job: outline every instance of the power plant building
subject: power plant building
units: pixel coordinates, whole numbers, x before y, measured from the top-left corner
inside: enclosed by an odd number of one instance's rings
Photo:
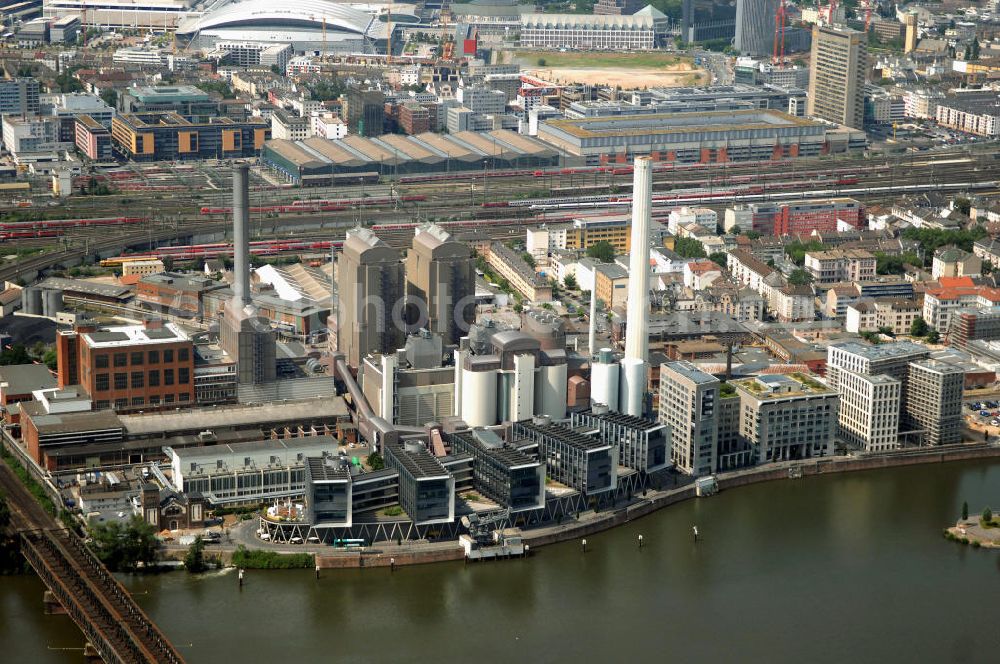
[[[468,243],[455,241],[442,227],[432,224],[417,228],[405,262],[407,299],[409,307],[416,307],[418,320],[416,326],[441,335],[444,343],[457,345],[475,320],[475,268]]]
[[[405,332],[403,319],[397,305],[402,305],[404,290],[404,268],[398,251],[375,236],[370,230],[357,228],[348,231],[337,264],[337,313],[335,323],[336,348],[345,354],[349,365],[356,368],[360,367],[362,359],[369,354],[392,354],[403,345]]]

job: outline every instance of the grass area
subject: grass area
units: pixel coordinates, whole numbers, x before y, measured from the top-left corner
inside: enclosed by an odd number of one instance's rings
[[[567,52],[539,50],[537,51],[515,51],[508,56],[528,67],[542,66],[552,68],[568,67],[575,68],[603,68],[656,69],[678,65],[683,63],[692,64],[691,57],[659,52],[614,53],[602,52],[585,52],[577,51]],[[539,59],[544,60],[544,64],[539,63]]]
[[[400,516],[404,514],[403,509],[399,506],[390,506],[378,511],[377,513],[379,516],[390,517],[396,517]]]
[[[241,545],[233,555],[231,562],[233,566],[246,569],[308,569],[314,567],[315,561],[313,554],[304,553],[288,554],[259,550],[249,550]]]
[[[10,256],[25,257],[41,253],[45,251],[46,247],[28,247],[4,246],[0,248],[0,257]]]
[[[722,382],[720,385],[720,396],[723,398],[731,397],[736,395],[736,390],[734,386],[727,382]]]

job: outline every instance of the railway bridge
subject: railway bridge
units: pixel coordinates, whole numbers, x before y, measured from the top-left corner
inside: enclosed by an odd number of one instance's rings
[[[11,528],[19,536],[22,554],[68,614],[81,630],[93,648],[107,664],[181,664],[184,660],[175,648],[135,602],[125,588],[90,551],[76,534],[58,524],[41,507],[6,464],[0,463],[0,489],[6,497],[11,513]]]

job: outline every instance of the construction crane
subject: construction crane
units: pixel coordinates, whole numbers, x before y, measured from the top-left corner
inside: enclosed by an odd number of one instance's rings
[[[836,10],[837,5],[835,0],[831,0],[828,7],[828,13],[827,17],[828,25],[834,25],[834,18]]]
[[[868,33],[870,29],[872,17],[873,4],[871,0],[864,0],[862,5],[865,9],[865,33]]]
[[[785,28],[787,20],[787,15],[784,0],[778,0],[778,6],[775,17],[775,28],[773,48],[773,56],[772,60],[773,64],[778,65],[783,64],[785,59]]]

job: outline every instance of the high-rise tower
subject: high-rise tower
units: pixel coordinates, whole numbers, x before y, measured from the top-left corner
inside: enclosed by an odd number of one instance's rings
[[[857,129],[863,129],[864,111],[864,88],[867,65],[867,34],[858,31],[836,26],[814,26],[810,64],[811,70],[807,108],[808,115],[845,125]]]
[[[775,35],[775,17],[779,0],[737,0],[736,9],[735,41],[734,46],[742,55],[761,56],[772,55]]]

